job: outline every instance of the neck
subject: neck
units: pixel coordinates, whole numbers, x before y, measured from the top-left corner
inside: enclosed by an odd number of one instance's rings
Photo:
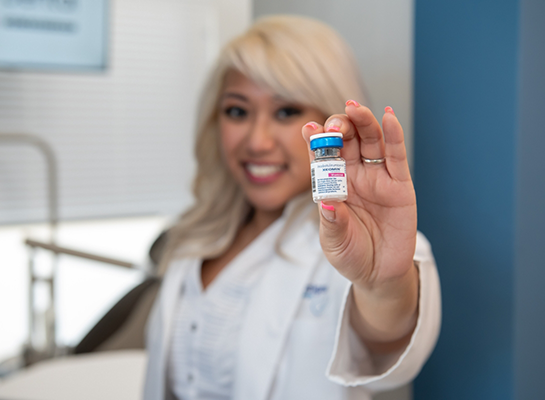
[[[255,232],[256,236],[267,228],[273,223],[282,215],[283,208],[278,210],[272,211],[267,211],[263,210],[255,209],[253,214],[250,220],[246,227]]]
[[[282,215],[283,209],[272,212],[260,210],[256,209],[248,223],[241,228],[237,234],[230,248],[224,253],[218,257],[213,259],[204,260],[201,269],[202,284],[204,289],[212,282],[222,269],[261,233]]]

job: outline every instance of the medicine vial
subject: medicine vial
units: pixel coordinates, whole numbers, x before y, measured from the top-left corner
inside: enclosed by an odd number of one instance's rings
[[[314,202],[318,202],[327,200],[336,201],[343,201],[347,199],[346,161],[340,157],[340,151],[343,146],[342,133],[329,132],[312,135],[310,138],[310,147],[313,152],[314,150],[315,158],[311,165],[312,193]]]

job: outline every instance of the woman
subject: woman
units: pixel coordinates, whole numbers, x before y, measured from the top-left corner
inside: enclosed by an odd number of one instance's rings
[[[436,343],[440,321],[440,300],[438,278],[428,243],[416,230],[416,200],[405,153],[402,130],[391,108],[383,117],[382,128],[368,108],[358,104],[364,101],[362,86],[351,52],[334,31],[317,21],[299,17],[276,16],[258,21],[249,31],[225,47],[205,89],[200,107],[197,146],[198,169],[194,187],[195,204],[171,231],[169,249],[162,263],[166,270],[162,288],[149,321],[148,344],[149,358],[145,392],[145,399],[327,399],[370,398],[373,391],[389,389],[410,381],[418,372]],[[347,160],[348,201],[315,205],[310,194],[309,137],[324,130],[344,133],[343,157]]]

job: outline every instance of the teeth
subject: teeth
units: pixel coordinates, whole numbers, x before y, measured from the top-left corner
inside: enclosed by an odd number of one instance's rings
[[[277,173],[282,170],[282,167],[277,165],[259,165],[247,163],[246,166],[247,170],[249,171],[251,175],[261,178],[265,177],[270,176]]]

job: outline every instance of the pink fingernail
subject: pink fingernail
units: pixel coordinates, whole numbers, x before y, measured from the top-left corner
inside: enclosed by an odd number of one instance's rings
[[[318,128],[317,124],[313,122],[310,122],[306,124],[305,123],[304,127],[307,128],[309,127],[315,130],[316,129]]]
[[[392,108],[393,107],[388,106],[385,108],[385,112],[388,113],[389,113],[395,116],[395,114]]]
[[[322,208],[323,208],[330,211],[335,211],[335,207],[330,205],[327,205],[322,202],[320,202]]]
[[[346,102],[346,106],[352,105],[356,107],[359,107],[360,105],[357,101],[353,100],[349,100]]]
[[[333,223],[336,219],[336,214],[335,207],[330,205],[327,205],[322,202],[320,202],[321,208],[321,213],[324,218],[328,221]]]
[[[342,124],[342,120],[338,118],[334,117],[336,118],[333,118],[329,121],[328,122],[326,126],[326,132],[339,132]]]

